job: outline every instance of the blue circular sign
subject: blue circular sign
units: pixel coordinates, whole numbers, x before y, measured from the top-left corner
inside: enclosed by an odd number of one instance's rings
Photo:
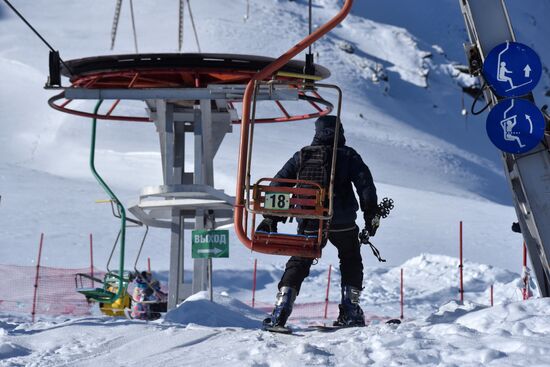
[[[490,111],[486,123],[486,127],[487,133],[491,141],[496,147],[505,152],[515,154],[519,154],[527,152],[534,148],[539,143],[543,137],[545,129],[545,120],[539,109],[532,103],[523,99],[508,99],[500,102]]]
[[[483,75],[485,79],[493,89],[498,96],[505,97],[516,97],[525,95],[529,93],[533,90],[540,80],[542,72],[542,67],[540,59],[536,52],[526,45],[514,42],[506,42],[495,47],[488,55],[483,65]]]

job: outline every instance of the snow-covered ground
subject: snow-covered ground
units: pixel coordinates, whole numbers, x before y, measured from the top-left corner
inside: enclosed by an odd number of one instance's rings
[[[294,328],[294,335],[272,334],[258,330],[264,313],[252,308],[225,292],[215,292],[214,303],[210,302],[206,291],[192,296],[161,320],[147,323],[98,317],[42,319],[32,325],[27,318],[13,315],[2,315],[0,322],[0,366],[96,366],[100,365],[203,366],[215,365],[224,366],[507,366],[547,366],[550,361],[548,344],[550,305],[549,299],[534,299],[518,303],[517,274],[480,264],[466,263],[465,282],[468,291],[463,305],[456,301],[457,290],[450,275],[457,268],[457,260],[446,256],[421,255],[403,264],[405,274],[407,299],[404,322],[398,326],[384,324],[385,318],[398,316],[398,285],[399,269],[369,268],[363,303],[369,324],[366,328],[344,329],[329,333],[311,330],[306,323],[293,319],[288,323]],[[494,283],[496,305],[490,308],[487,287]],[[303,288],[321,291],[324,286],[311,279]]]
[[[389,196],[396,200],[396,210],[384,221],[374,241],[388,262],[380,266],[365,247],[362,254],[366,265],[362,305],[372,323],[369,327],[325,334],[309,331],[303,320],[291,319],[299,336],[270,335],[256,329],[264,314],[245,305],[250,299],[252,260],[259,259],[257,301],[271,304],[286,259],[250,253],[232,234],[229,259],[214,260],[215,305],[197,294],[164,320],[150,323],[94,317],[81,319],[43,318],[33,325],[25,315],[0,315],[0,366],[119,365],[239,365],[262,366],[343,365],[550,366],[548,301],[539,298],[520,303],[521,237],[509,231],[515,216],[497,152],[486,137],[483,117],[461,116],[461,86],[474,82],[452,66],[465,63],[462,48],[466,35],[457,0],[380,1],[358,0],[347,20],[314,46],[318,62],[332,70],[331,81],[342,86],[345,94],[343,119],[348,143],[359,151],[373,172],[380,197]],[[105,197],[88,172],[89,120],[52,111],[45,102],[53,93],[42,89],[47,76],[47,49],[4,5],[0,7],[0,263],[26,265],[34,264],[40,232],[46,233],[43,265],[61,267],[88,266],[88,233],[94,233],[96,265],[107,257],[119,225],[105,205],[93,202]],[[191,1],[203,52],[224,52],[277,56],[307,33],[307,1],[266,0],[250,2],[252,16],[244,23],[246,0]],[[32,2],[12,1],[66,58],[133,52],[128,2],[124,2],[115,51],[108,51],[114,1],[85,2],[36,0]],[[97,166],[125,203],[135,202],[140,188],[161,183],[157,136],[152,125],[100,122]],[[140,52],[175,52],[177,47],[177,1],[134,0]],[[257,128],[254,175],[271,176],[295,150],[309,143],[313,130],[310,122]],[[550,13],[550,4],[543,0],[508,1],[518,37],[539,52],[544,63],[548,63],[550,52],[546,45],[550,27],[544,15]],[[233,194],[239,128],[223,142],[215,162],[215,186]],[[303,303],[323,301],[329,264],[338,265],[336,250],[329,246],[305,283],[298,301]],[[164,230],[152,230],[145,251],[155,269],[165,275],[169,262],[169,235]],[[458,221],[464,220],[466,304],[457,305]],[[404,268],[406,293],[405,323],[397,328],[384,325],[378,319],[399,316],[399,269]],[[314,24],[319,25],[336,12],[341,0],[314,0]],[[540,105],[549,100],[550,78],[547,68],[535,95]],[[129,232],[128,259],[134,259],[141,232]],[[189,21],[186,17],[184,51],[196,52]],[[330,302],[338,302],[338,270],[332,278]],[[497,306],[487,309],[491,284]],[[285,153],[273,155],[272,146]],[[465,97],[467,109],[472,99]]]

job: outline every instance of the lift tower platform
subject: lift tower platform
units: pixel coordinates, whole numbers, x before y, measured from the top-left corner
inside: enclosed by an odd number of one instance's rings
[[[233,223],[234,198],[215,188],[213,161],[226,134],[232,132],[232,125],[241,123],[236,105],[242,102],[247,83],[261,70],[272,63],[274,59],[259,56],[216,54],[138,54],[134,55],[102,56],[65,61],[59,72],[70,79],[71,87],[62,87],[55,69],[61,64],[54,62],[50,87],[62,88],[62,92],[48,100],[51,107],[63,112],[96,119],[153,123],[159,136],[163,177],[163,185],[142,188],[138,204],[128,209],[141,222],[149,226],[169,229],[171,233],[168,309],[172,309],[191,294],[207,289],[212,273],[212,259],[194,259],[192,283],[186,282],[183,271],[190,268],[190,260],[184,258],[184,230],[197,229],[213,229]],[[288,61],[258,87],[256,97],[258,103],[272,101],[281,113],[276,116],[258,116],[255,123],[277,123],[315,118],[330,113],[334,107],[313,89],[303,89],[305,62]],[[137,116],[116,114],[120,102],[129,100],[145,101],[146,115]],[[112,104],[103,111],[88,112],[80,108],[71,108],[73,100],[111,100]],[[283,101],[306,101],[312,112],[293,116],[283,105]],[[193,138],[194,163],[192,171],[185,166],[186,138],[189,134]],[[331,73],[320,65],[314,65],[314,73],[306,76],[318,80],[327,78]]]

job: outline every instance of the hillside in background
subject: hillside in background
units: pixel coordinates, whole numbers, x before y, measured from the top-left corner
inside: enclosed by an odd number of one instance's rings
[[[303,284],[289,324],[297,335],[272,334],[258,329],[272,305],[287,258],[253,253],[240,244],[230,226],[230,258],[213,260],[213,303],[205,291],[194,294],[156,322],[116,319],[100,315],[96,305],[87,317],[75,317],[59,295],[64,292],[74,297],[72,279],[62,284],[44,275],[62,268],[89,267],[89,233],[93,234],[95,267],[104,268],[120,225],[108,205],[94,203],[106,196],[89,173],[90,120],[53,111],[46,102],[56,91],[42,89],[48,76],[46,47],[0,2],[0,269],[0,304],[14,304],[14,312],[0,312],[0,366],[207,366],[393,366],[550,366],[550,311],[548,298],[540,298],[532,278],[533,299],[522,301],[522,237],[509,230],[515,217],[499,154],[486,137],[484,116],[461,116],[462,107],[469,109],[472,99],[461,91],[476,82],[455,67],[466,62],[462,45],[467,40],[458,0],[356,0],[350,17],[313,47],[317,62],[332,70],[328,82],[340,85],[344,91],[343,122],[348,143],[360,153],[373,172],[379,197],[392,197],[397,205],[372,239],[388,262],[379,264],[365,245],[361,251],[365,268],[361,303],[369,326],[322,333],[309,327],[313,324],[328,323],[337,316],[340,291],[339,261],[335,248],[329,244]],[[191,0],[202,52],[251,54],[277,57],[307,34],[307,0]],[[128,1],[124,1],[115,49],[108,49],[115,1],[11,0],[66,60],[91,56],[134,53]],[[135,203],[142,187],[162,184],[158,136],[152,123],[100,122],[96,166],[127,207]],[[272,176],[295,150],[310,143],[313,133],[312,120],[256,127],[252,179]],[[133,0],[140,52],[177,52],[178,1]],[[547,0],[507,1],[518,39],[538,50],[545,65],[550,63],[548,44],[550,4]],[[170,232],[152,228],[136,268],[145,269],[148,256],[155,276],[165,285],[168,279]],[[215,159],[215,187],[234,194],[239,127],[235,126],[222,145]],[[343,0],[313,0],[314,26],[318,26],[335,14]],[[127,235],[126,269],[132,268],[144,229],[130,228]],[[459,301],[458,222],[464,221],[464,302]],[[39,308],[37,322],[31,322],[25,299],[6,300],[18,291],[27,298],[37,289]],[[540,106],[549,101],[550,75],[548,68],[534,94]],[[45,233],[39,288],[33,287],[39,233]],[[198,51],[186,12],[183,52]],[[192,277],[190,231],[185,232],[185,279]],[[404,279],[404,316],[402,325],[386,325],[386,320],[400,316],[400,279]],[[118,106],[120,113],[145,114],[142,102]],[[251,307],[252,269],[257,259],[257,269],[255,305]],[[69,315],[47,316],[50,304]],[[94,103],[74,102],[72,106],[91,111]],[[279,229],[293,234],[296,225],[287,223]],[[186,169],[193,170],[193,156],[186,155]],[[291,111],[302,111],[303,106],[288,104]],[[245,21],[246,4],[250,2],[250,17]],[[270,113],[269,107],[262,106],[260,113]]]
[[[517,251],[518,237],[508,231],[514,215],[498,152],[485,136],[484,115],[463,117],[461,99],[468,109],[472,99],[461,94],[462,87],[472,85],[474,80],[458,72],[454,66],[465,62],[462,49],[466,36],[458,4],[454,0],[405,2],[393,0],[382,3],[368,0],[357,2],[346,21],[314,46],[317,62],[332,70],[330,82],[339,84],[345,92],[343,122],[349,144],[359,151],[372,171],[379,188],[379,195],[399,198],[395,215],[384,224],[379,236],[399,262],[426,250],[453,255],[457,222],[462,219],[476,232],[471,234],[474,248],[504,247],[502,258],[481,257],[504,267],[512,267],[516,259],[503,260]],[[35,248],[34,240],[42,230],[54,237],[56,251],[69,248],[76,253],[85,249],[85,235],[91,231],[98,236],[99,255],[108,250],[117,224],[109,216],[108,209],[92,203],[105,196],[92,180],[87,166],[90,124],[87,119],[58,113],[47,106],[46,101],[54,92],[42,90],[47,74],[47,49],[17,18],[10,14],[0,24],[0,107],[0,145],[3,200],[0,224],[4,235],[2,240],[19,248]],[[194,2],[193,8],[202,51],[278,56],[307,33],[307,1],[251,1],[251,18],[243,22],[246,2],[242,0],[223,7],[221,1]],[[133,53],[133,41],[127,3],[123,9],[115,50],[109,51],[113,1],[102,0],[90,7],[84,3],[61,1],[39,1],[17,4],[28,18],[67,59],[106,54]],[[102,122],[99,129],[98,167],[127,203],[135,202],[140,188],[161,183],[157,136],[152,125]],[[293,152],[310,142],[313,128],[309,121],[294,124],[263,126],[257,130],[253,169],[256,177],[273,175]],[[177,1],[161,7],[151,1],[135,0],[134,4],[140,52],[175,52],[177,45]],[[544,42],[548,25],[543,22],[549,4],[529,0],[526,6],[511,3],[511,15],[520,40],[525,40],[541,53],[543,61],[550,59]],[[216,186],[233,194],[239,129],[235,125],[234,132],[225,139],[215,160]],[[314,22],[317,26],[336,13],[340,2],[333,0],[314,1]],[[190,25],[186,23],[184,52],[196,52],[196,47]],[[535,93],[542,105],[549,80],[547,74]],[[153,230],[152,241],[167,246],[167,233]],[[405,252],[399,250],[404,233],[415,234]],[[122,111],[143,114],[143,104],[121,107]],[[17,262],[18,255],[3,249],[6,259]],[[160,263],[167,267],[167,251],[162,251]],[[91,104],[76,102],[85,109],[92,109]],[[64,204],[69,200],[79,202],[70,208]],[[449,201],[458,203],[452,207],[442,204]],[[55,264],[63,264],[63,258],[56,257]],[[188,156],[188,167],[192,170],[192,158]],[[31,261],[30,250],[23,261]],[[275,155],[268,147],[284,153]]]

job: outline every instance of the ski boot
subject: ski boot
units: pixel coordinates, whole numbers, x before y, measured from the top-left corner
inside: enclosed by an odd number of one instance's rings
[[[271,315],[263,321],[263,325],[264,329],[268,330],[274,328],[284,328],[286,322],[292,311],[293,305],[296,298],[297,293],[296,289],[288,286],[282,286],[277,294],[277,298],[276,303]]]
[[[365,326],[364,312],[359,305],[359,299],[361,291],[359,288],[348,286],[342,286],[341,294],[342,294],[341,304],[339,304],[339,315],[337,319],[334,323],[334,326],[345,327]]]

